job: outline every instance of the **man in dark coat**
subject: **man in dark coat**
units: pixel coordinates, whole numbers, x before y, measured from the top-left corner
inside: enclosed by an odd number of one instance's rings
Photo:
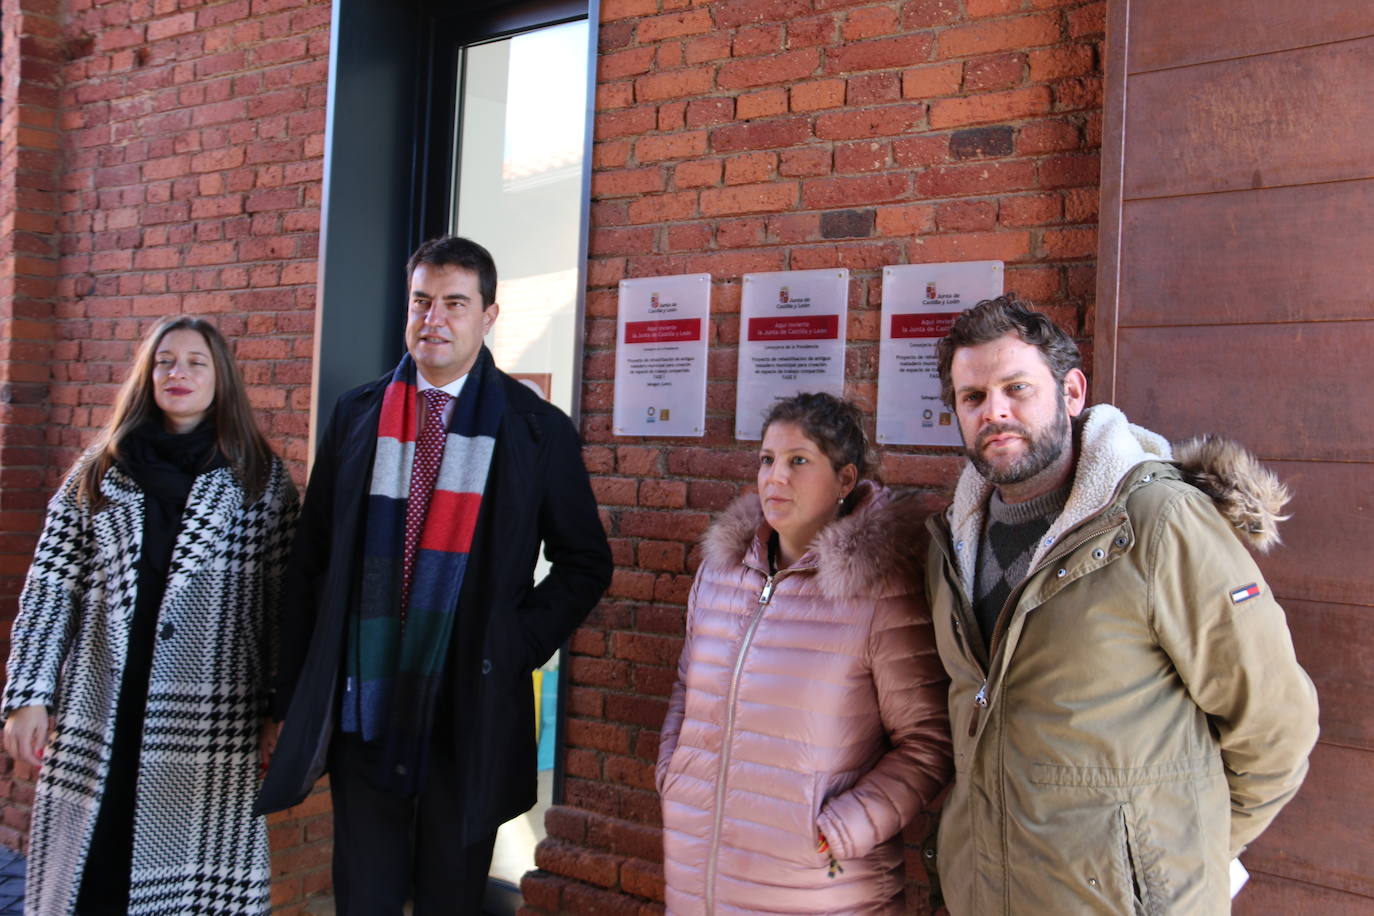
[[[266,812],[298,804],[328,770],[335,822],[334,883],[340,913],[386,916],[413,898],[415,914],[479,913],[498,825],[533,807],[536,797],[536,744],[531,673],[552,655],[596,603],[610,581],[612,562],[573,425],[563,413],[496,368],[482,339],[497,317],[495,265],[485,249],[466,239],[450,237],[424,243],[408,262],[407,355],[394,372],[340,396],[317,452],[287,578],[276,705],[284,726],[258,804]],[[541,541],[552,569],[537,585],[532,579]]]

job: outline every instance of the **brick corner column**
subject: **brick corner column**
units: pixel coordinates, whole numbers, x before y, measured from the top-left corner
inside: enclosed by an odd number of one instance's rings
[[[0,340],[0,657],[7,657],[9,629],[16,612],[19,592],[42,524],[48,479],[46,430],[59,255],[58,222],[61,140],[58,105],[63,54],[58,0],[4,0],[0,8]],[[26,844],[29,812],[32,799],[32,773],[6,759],[0,759],[0,844],[21,850]]]

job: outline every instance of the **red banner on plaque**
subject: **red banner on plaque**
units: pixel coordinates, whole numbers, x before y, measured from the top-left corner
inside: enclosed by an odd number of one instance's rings
[[[672,319],[645,321],[625,322],[625,343],[649,343],[695,341],[701,340],[701,318]]]
[[[838,338],[839,326],[839,316],[834,314],[829,315],[750,318],[748,325],[748,341],[831,340]]]
[[[896,339],[920,339],[945,337],[960,312],[949,313],[918,313],[896,314],[892,316],[891,338]]]

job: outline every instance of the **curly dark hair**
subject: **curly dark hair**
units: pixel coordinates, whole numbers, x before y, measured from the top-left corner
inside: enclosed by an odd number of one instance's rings
[[[1012,333],[1039,350],[1057,384],[1061,384],[1070,370],[1082,367],[1082,358],[1076,343],[1046,315],[1009,293],[996,298],[982,301],[959,315],[946,335],[937,344],[938,369],[941,386],[941,399],[950,409],[954,409],[953,387],[951,377],[952,360],[957,349],[978,345]]]
[[[763,424],[761,434],[765,436],[769,426],[776,422],[792,422],[799,426],[806,437],[816,444],[831,462],[836,472],[849,464],[855,465],[859,480],[866,479],[875,463],[863,425],[864,415],[860,408],[852,402],[827,393],[800,393],[776,402],[769,411]]]

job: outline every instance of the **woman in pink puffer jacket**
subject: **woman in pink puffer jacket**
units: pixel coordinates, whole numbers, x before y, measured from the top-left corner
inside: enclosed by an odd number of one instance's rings
[[[656,776],[663,807],[666,902],[670,914],[901,914],[904,879],[901,827],[941,792],[951,773],[945,674],[938,659],[921,582],[922,512],[863,477],[869,461],[858,408],[825,394],[803,394],[776,404],[765,423],[756,493],[738,499],[709,530],[689,603],[687,637],[662,734]]]

